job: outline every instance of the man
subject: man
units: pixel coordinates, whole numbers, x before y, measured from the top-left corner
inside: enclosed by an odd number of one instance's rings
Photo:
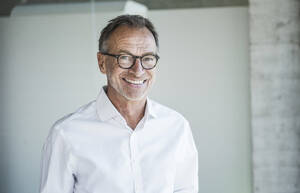
[[[80,108],[75,112],[57,121],[52,128],[43,149],[42,170],[40,193],[171,193],[198,193],[198,155],[188,122],[178,113],[147,98],[147,94],[155,79],[156,71],[155,67],[159,58],[158,53],[158,36],[151,22],[147,19],[137,15],[123,15],[115,18],[102,30],[99,42],[99,51],[97,55],[100,71],[107,76],[107,86],[102,88],[96,100]]]

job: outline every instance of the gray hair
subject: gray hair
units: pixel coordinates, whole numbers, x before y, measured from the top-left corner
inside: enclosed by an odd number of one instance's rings
[[[99,40],[99,51],[102,52],[107,52],[108,47],[107,42],[107,41],[112,33],[115,29],[122,25],[125,25],[134,28],[142,28],[146,27],[152,34],[155,40],[155,41],[157,48],[159,47],[158,36],[158,35],[151,21],[150,20],[139,15],[121,15],[117,17],[109,21],[109,22],[105,28],[101,31],[101,34]]]

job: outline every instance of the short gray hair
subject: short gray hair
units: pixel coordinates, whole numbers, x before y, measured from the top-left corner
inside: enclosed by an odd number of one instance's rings
[[[99,40],[99,51],[102,52],[107,52],[107,41],[114,30],[120,26],[125,25],[134,28],[142,28],[146,27],[152,34],[155,40],[155,42],[158,49],[159,46],[158,35],[154,27],[154,26],[150,20],[139,15],[121,15],[109,21],[107,25],[101,32],[101,34]]]

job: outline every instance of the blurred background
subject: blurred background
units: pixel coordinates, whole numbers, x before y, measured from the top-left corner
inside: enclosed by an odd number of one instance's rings
[[[138,14],[148,17],[155,25],[159,35],[160,45],[157,82],[151,92],[151,98],[182,113],[190,122],[199,155],[199,193],[300,193],[300,40],[300,0],[294,0],[168,0],[109,1],[93,0],[5,0],[0,2],[0,84],[1,92],[0,109],[0,193],[37,193],[39,185],[41,152],[42,147],[51,126],[56,120],[95,99],[102,86],[106,84],[105,76],[98,69],[96,56],[99,33],[109,20],[120,14]]]

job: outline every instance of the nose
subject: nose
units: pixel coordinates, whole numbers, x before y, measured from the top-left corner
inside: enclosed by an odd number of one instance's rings
[[[136,58],[135,62],[131,69],[130,70],[137,76],[142,76],[140,75],[144,74],[144,70],[141,64],[141,60],[140,58]]]

